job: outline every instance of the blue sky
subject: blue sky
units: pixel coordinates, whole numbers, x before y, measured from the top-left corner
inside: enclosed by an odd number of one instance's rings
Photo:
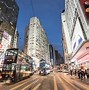
[[[22,49],[23,49],[24,43],[24,35],[25,29],[29,22],[31,17],[35,16],[38,17],[41,22],[41,23],[47,34],[48,40],[50,44],[53,44],[56,49],[60,52],[62,52],[62,37],[61,39],[62,35],[61,30],[62,30],[61,23],[61,13],[64,8],[64,0],[16,0],[17,3],[19,7],[19,14],[18,18],[17,27],[19,34],[19,48]]]

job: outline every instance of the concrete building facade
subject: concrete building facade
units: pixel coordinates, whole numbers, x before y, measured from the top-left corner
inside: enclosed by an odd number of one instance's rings
[[[48,63],[50,62],[49,58],[50,60],[49,55],[49,44],[47,36],[44,29],[43,28],[38,18],[36,17],[32,17],[30,20],[30,24],[28,25],[26,29],[25,42],[25,46],[24,50],[28,55],[32,57],[38,67],[39,63],[39,61],[42,59],[46,60]]]
[[[61,15],[62,21],[62,39],[64,51],[64,60],[65,64],[68,64],[70,60],[72,51],[71,43],[71,39],[68,29],[66,20],[65,15],[65,11],[63,11]]]
[[[55,54],[55,50],[53,46],[53,45],[50,44],[49,46],[50,58],[50,62],[53,67],[55,64],[55,58],[56,60]]]
[[[69,62],[72,66],[73,68],[80,67],[82,64],[85,67],[89,68],[89,57],[88,53],[89,53],[88,49],[89,45],[89,9],[88,11],[89,7],[89,0],[65,0],[65,10],[62,14],[62,20],[63,30],[62,28],[64,35],[63,37],[65,37],[66,45],[68,44],[66,43],[70,44],[71,48],[71,52],[72,51],[70,55],[71,55],[70,58],[70,62]],[[67,39],[67,38],[69,37],[70,41],[69,43]],[[65,18],[65,22],[63,22],[64,16]],[[66,21],[66,25],[64,24]],[[68,35],[67,33],[66,31],[68,31]],[[64,50],[66,47],[65,45]],[[64,27],[68,26],[67,27],[67,28]],[[67,48],[68,50],[68,47]]]
[[[14,36],[13,48],[18,48],[18,41],[19,35],[17,30],[16,29]]]
[[[54,49],[53,45],[50,44],[49,46],[50,58],[50,63],[52,66],[56,66],[64,63],[63,58],[62,60],[61,54],[57,51],[59,50],[55,50],[55,47]]]

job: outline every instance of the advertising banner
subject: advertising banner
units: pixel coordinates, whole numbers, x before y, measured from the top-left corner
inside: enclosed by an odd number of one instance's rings
[[[5,52],[7,48],[8,49],[9,48],[11,41],[11,35],[10,35],[6,32],[4,30],[3,34],[2,39],[0,46],[0,71],[2,66],[3,65]]]
[[[74,32],[72,38],[72,51],[74,54],[79,47],[80,47],[83,42],[84,40],[85,42],[85,40],[82,30],[81,26],[79,22],[79,21],[78,17],[76,23],[74,30]]]

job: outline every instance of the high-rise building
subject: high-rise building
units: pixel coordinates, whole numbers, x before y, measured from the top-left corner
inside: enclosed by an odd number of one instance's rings
[[[74,27],[76,21],[77,11],[76,7],[75,0],[65,0],[65,13],[66,21],[68,29],[68,30],[70,37],[71,37],[73,33]]]
[[[59,50],[55,50],[55,47],[54,49],[53,45],[50,44],[49,46],[50,58],[50,62],[52,66],[54,66],[59,65],[64,63],[64,61],[61,57],[61,54],[57,51]]]
[[[17,30],[16,29],[14,36],[13,48],[18,48],[18,39],[19,35]]]
[[[11,41],[12,40],[11,44],[13,47],[13,41],[14,43],[13,39],[14,41],[14,36],[16,28],[17,21],[19,9],[17,4],[15,0],[0,0],[0,31],[5,31],[12,36],[12,37]]]
[[[85,34],[86,35],[86,39],[89,39],[89,0],[75,0],[77,8],[78,13],[80,20],[82,26]]]
[[[59,55],[57,50],[55,50],[55,57],[56,57],[55,61],[55,65],[59,65]]]
[[[50,57],[50,61],[51,65],[54,65],[55,59],[54,57],[55,53],[52,45],[50,43],[49,47]]]
[[[58,51],[59,50],[55,50],[55,65],[58,66],[61,64],[64,64],[64,60],[61,55]]]
[[[65,10],[66,11],[62,12],[62,20],[63,30],[62,28],[64,35],[63,41],[65,39],[66,42],[66,45],[70,45],[71,47],[72,52],[71,52],[70,56],[71,54],[70,58],[70,62],[69,62],[73,69],[74,68],[81,66],[81,65],[85,67],[89,68],[89,49],[88,51],[89,47],[88,49],[89,45],[89,0],[65,0]],[[70,41],[69,43],[68,38],[69,36]],[[63,48],[66,49],[66,46]],[[67,50],[68,52],[68,48],[67,46]],[[65,23],[67,24],[64,24]],[[66,27],[68,28],[65,28]]]
[[[65,16],[65,12],[64,9],[61,15],[62,21],[62,39],[64,51],[64,60],[65,64],[68,64],[70,60],[71,53],[72,53],[71,40],[70,35],[68,29],[66,20]]]
[[[49,45],[47,36],[44,29],[43,28],[38,18],[36,17],[32,17],[30,20],[30,24],[27,26],[25,36],[25,42],[24,49],[25,53],[26,53],[30,56],[32,57],[38,67],[39,64],[39,61],[42,59],[47,60],[45,61],[50,62],[49,57]]]

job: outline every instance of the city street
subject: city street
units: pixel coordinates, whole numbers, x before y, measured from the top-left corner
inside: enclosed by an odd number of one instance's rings
[[[89,0],[0,0],[0,90],[89,90]]]
[[[37,74],[37,73],[32,76],[29,78],[14,84],[10,85],[6,85],[4,84],[0,85],[0,90],[89,90],[89,85],[82,82],[80,82],[82,81],[74,77],[72,77],[69,75],[66,74],[68,73],[56,72],[51,72],[49,75],[45,76],[41,76]]]

